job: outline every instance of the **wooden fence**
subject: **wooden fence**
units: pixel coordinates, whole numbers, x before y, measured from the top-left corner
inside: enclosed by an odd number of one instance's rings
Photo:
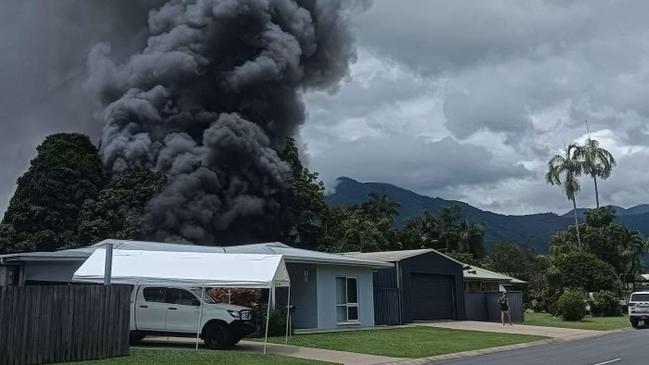
[[[129,345],[130,286],[114,285],[109,286],[97,285],[69,286],[42,286],[11,287],[0,287],[0,365],[22,365],[89,360],[128,355]]]

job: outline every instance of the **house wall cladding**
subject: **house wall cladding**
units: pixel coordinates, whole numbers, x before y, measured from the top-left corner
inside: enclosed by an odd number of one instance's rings
[[[291,281],[291,305],[295,307],[291,315],[292,327],[298,329],[308,329],[317,328],[318,323],[317,282],[317,267],[313,264],[287,263],[286,265]],[[280,305],[286,305],[287,297],[288,293],[285,287],[276,288],[277,297],[275,302]]]
[[[360,327],[370,327],[375,325],[373,285],[372,269],[350,267],[331,265],[321,265],[317,267],[317,314],[318,324],[317,328],[322,329],[333,329],[343,327],[351,327],[347,325],[340,326],[337,322],[336,311],[336,277],[353,277],[357,278],[358,312],[359,316],[359,320],[356,325]]]
[[[501,318],[500,307],[497,301],[501,294],[500,292],[465,292],[466,314],[466,319],[470,320],[487,321],[500,322]],[[523,292],[507,291],[511,318],[513,322],[524,322]]]
[[[48,286],[35,286],[20,287],[0,287],[0,365],[10,364],[22,365],[89,360],[128,355],[129,344],[130,286],[114,285],[109,286],[97,285],[71,286],[64,285]]]

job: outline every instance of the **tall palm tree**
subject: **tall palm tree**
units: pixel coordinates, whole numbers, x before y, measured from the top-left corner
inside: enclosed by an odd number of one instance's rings
[[[589,137],[583,146],[578,146],[575,151],[575,157],[581,160],[584,173],[591,176],[594,183],[596,199],[596,205],[598,209],[600,207],[598,189],[597,178],[606,179],[610,176],[613,168],[616,164],[614,157],[606,150],[600,147],[599,142]]]
[[[554,185],[558,185],[563,186],[565,192],[569,200],[573,201],[573,208],[578,244],[582,248],[579,228],[579,224],[576,200],[576,194],[580,189],[580,185],[578,178],[581,174],[583,169],[582,164],[576,157],[574,151],[578,150],[578,145],[571,144],[563,150],[563,154],[558,154],[552,157],[548,163],[548,170],[545,177],[547,183]]]

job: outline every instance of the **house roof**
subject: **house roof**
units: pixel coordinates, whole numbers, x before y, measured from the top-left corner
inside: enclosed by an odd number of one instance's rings
[[[392,264],[384,261],[345,256],[338,254],[319,252],[291,247],[280,242],[275,242],[230,246],[207,246],[179,243],[165,243],[145,241],[139,241],[108,239],[93,245],[80,248],[47,252],[37,252],[10,254],[0,256],[0,260],[7,262],[16,261],[73,260],[83,261],[89,257],[97,248],[109,243],[114,245],[114,249],[125,250],[136,250],[182,252],[227,253],[272,254],[283,255],[286,263],[305,263],[328,264],[374,268],[392,267]]]
[[[438,251],[433,249],[415,249],[413,250],[404,250],[388,251],[361,253],[362,252],[354,252],[344,253],[343,255],[365,259],[376,260],[391,262],[396,262],[420,255],[433,252],[459,264],[464,267],[463,275],[465,280],[473,280],[492,281],[505,284],[526,284],[526,282],[503,274],[491,271],[472,265],[468,265]]]
[[[359,252],[353,252],[343,253],[343,255],[348,256],[365,259],[376,260],[391,262],[397,262],[420,255],[433,252],[439,255],[457,263],[463,266],[467,266],[465,264],[434,249],[416,249],[412,250],[400,250],[392,251],[370,252],[365,253]]]
[[[491,271],[475,266],[471,266],[464,270],[464,276],[465,280],[469,280],[492,281],[500,283],[511,284],[526,284],[527,282],[518,279],[499,273]]]

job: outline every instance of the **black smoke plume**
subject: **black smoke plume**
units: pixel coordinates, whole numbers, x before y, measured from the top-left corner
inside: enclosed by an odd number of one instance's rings
[[[184,241],[207,244],[277,239],[290,170],[274,150],[304,122],[305,112],[301,94],[309,89],[333,89],[346,73],[355,54],[347,24],[345,2],[335,0],[176,0],[151,9],[148,21],[149,35],[145,49],[118,64],[110,57],[110,44],[100,44],[93,48],[88,59],[90,74],[86,84],[98,94],[105,106],[103,117],[105,121],[100,150],[105,165],[115,172],[131,167],[146,167],[167,173],[171,180],[165,190],[150,202],[145,219],[146,238],[157,240]]]

